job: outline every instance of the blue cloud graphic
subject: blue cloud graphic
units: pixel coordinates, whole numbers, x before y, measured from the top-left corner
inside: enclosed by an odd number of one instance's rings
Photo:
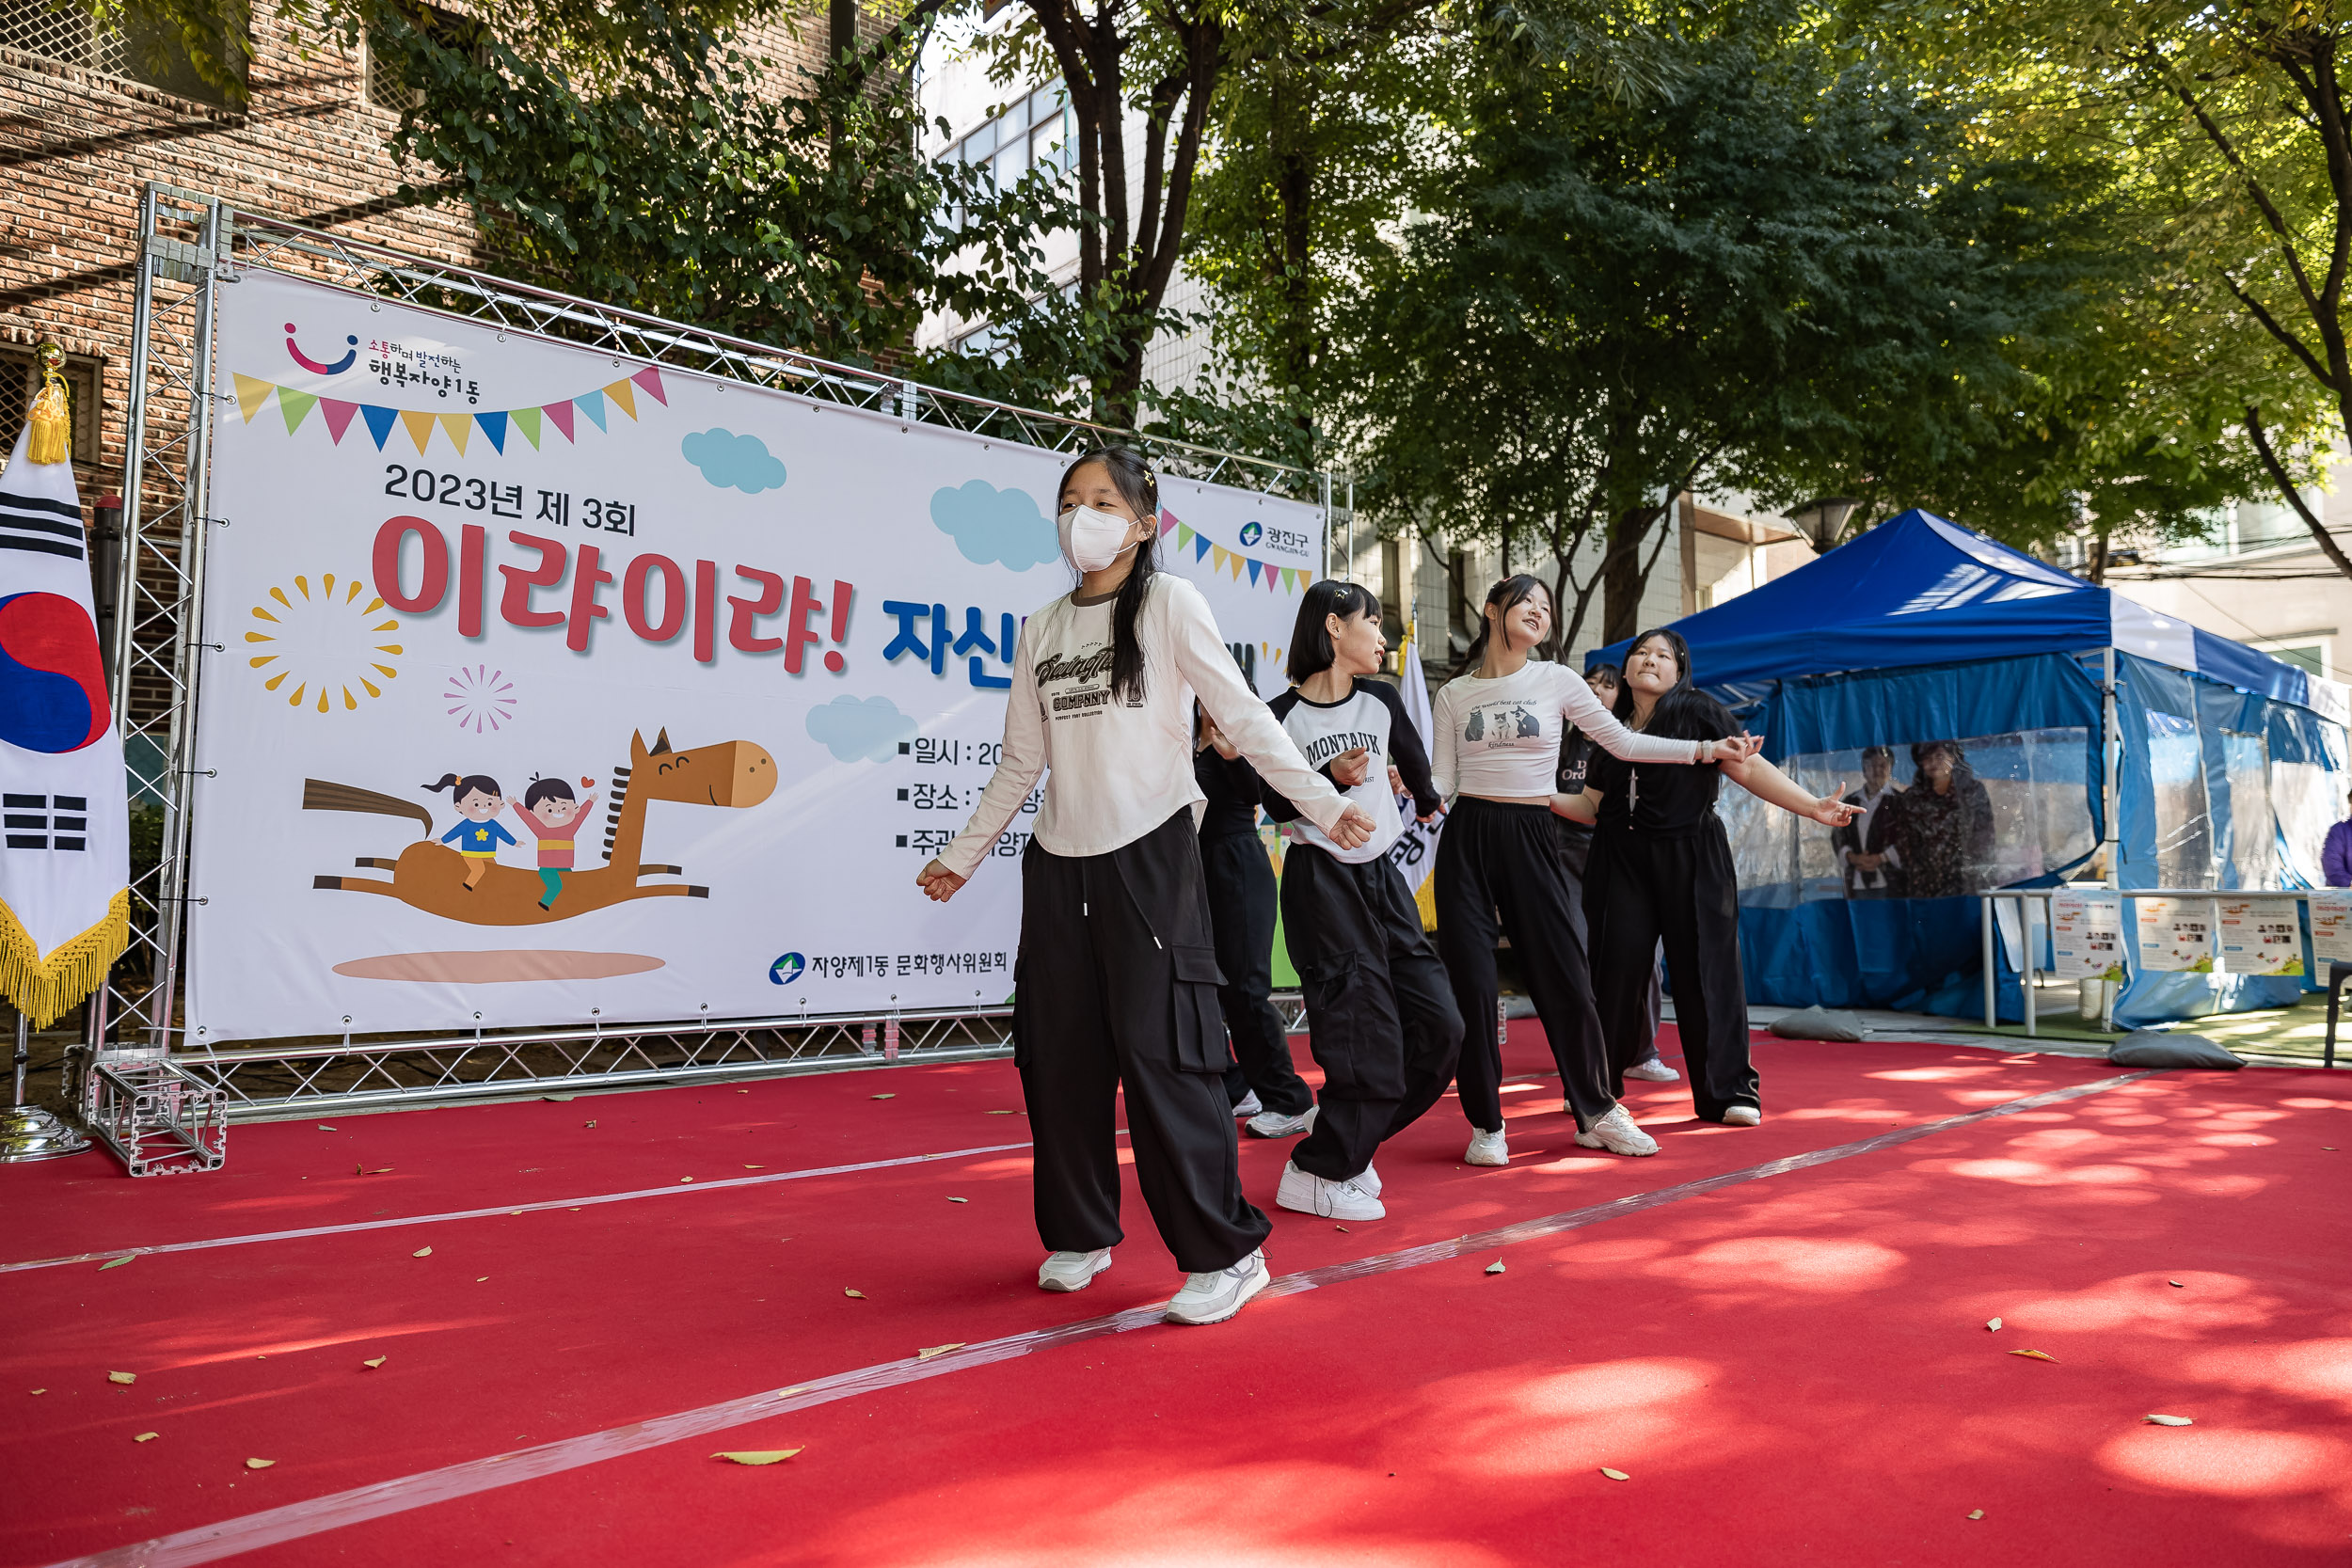
[[[805,721],[808,736],[826,747],[839,762],[850,762],[863,759],[884,763],[897,755],[898,743],[914,737],[919,726],[914,718],[900,713],[889,699],[880,696],[864,699],[843,696],[810,709]]]
[[[936,526],[954,539],[964,558],[977,563],[1000,563],[1016,572],[1059,558],[1057,525],[1042,515],[1036,499],[1023,489],[1000,489],[976,479],[957,488],[941,488],[931,499],[931,514]]]
[[[687,435],[680,445],[684,457],[702,471],[707,481],[715,487],[734,487],[749,495],[785,485],[787,475],[785,465],[770,452],[762,440],[752,435],[738,436],[721,427]]]

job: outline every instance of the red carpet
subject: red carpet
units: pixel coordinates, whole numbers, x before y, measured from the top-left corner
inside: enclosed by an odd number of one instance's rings
[[[2108,1563],[2342,1561],[2352,1545],[2352,1078],[2288,1071],[2159,1075],[1441,1261],[1410,1250],[2121,1076],[2105,1063],[1878,1042],[1850,1046],[1761,1042],[1768,1121],[1748,1132],[1692,1124],[1682,1085],[1645,1086],[1635,1101],[1665,1152],[1640,1162],[1575,1149],[1549,1081],[1512,1085],[1512,1167],[1460,1167],[1465,1130],[1451,1100],[1382,1155],[1391,1219],[1347,1229],[1278,1211],[1268,1259],[1284,1277],[1376,1256],[1399,1266],[1259,1302],[1222,1328],[1094,1334],[991,1364],[925,1363],[928,1376],[653,1446],[631,1424],[1139,1307],[1180,1283],[1133,1193],[1118,1266],[1078,1297],[1038,1293],[1023,1149],[696,1193],[712,1181],[1024,1142],[1009,1064],[904,1069],[514,1105],[236,1128],[226,1171],[133,1183],[98,1157],[0,1169],[7,1265],[89,1252],[492,1208],[487,1216],[0,1273],[9,1305],[0,1460],[10,1481],[0,1561],[345,1563],[911,1564]],[[492,1465],[440,1500],[332,1528],[310,1514],[257,1535],[257,1514],[596,1433],[611,1458],[502,1485]],[[1245,1179],[1267,1205],[1287,1145],[1245,1141]],[[801,1448],[785,1465],[745,1469],[707,1458],[716,1449]],[[1541,1070],[1540,1036],[1517,1027],[1511,1069]],[[563,1199],[684,1188],[572,1211]]]

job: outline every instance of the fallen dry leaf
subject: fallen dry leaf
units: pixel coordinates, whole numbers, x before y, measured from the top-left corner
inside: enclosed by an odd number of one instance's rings
[[[845,1288],[844,1292],[845,1296],[859,1299],[866,1299],[861,1291],[854,1289],[849,1289]]]
[[[29,1394],[35,1396],[45,1394],[46,1390],[43,1386],[42,1388],[35,1388],[28,1390]]]
[[[1335,1225],[1335,1229],[1340,1232],[1344,1233],[1348,1233],[1348,1227],[1343,1225]]]
[[[121,1266],[133,1260],[134,1255],[127,1255],[122,1257],[114,1259],[101,1264],[99,1272]]]
[[[927,1360],[962,1347],[967,1342],[953,1342],[933,1347],[918,1349],[918,1360]]]
[[[765,1169],[764,1164],[745,1164],[742,1168],[749,1170],[755,1170]]]
[[[136,1443],[144,1443],[159,1436],[158,1433],[149,1432],[134,1435],[132,1440]]]
[[[1506,1272],[1504,1263],[1499,1259],[1487,1266],[1484,1272],[1487,1275],[1501,1275]]]
[[[515,1209],[508,1212],[511,1216],[519,1216],[524,1211],[520,1209]]]
[[[1025,1113],[1017,1110],[1008,1109],[993,1109],[984,1113],[991,1115],[1020,1115]]]
[[[384,1365],[388,1359],[388,1356],[378,1356],[362,1361],[363,1367],[370,1369],[377,1369]]]
[[[2174,1288],[2185,1288],[2182,1281],[2175,1279],[2169,1279],[2167,1283]]]
[[[946,1200],[953,1203],[965,1204],[969,1202],[968,1198],[959,1196],[949,1196]]]
[[[335,1127],[324,1124],[320,1124],[317,1130],[326,1131],[337,1131]]]
[[[2003,1325],[2003,1320],[1997,1316],[1989,1320],[1986,1324],[1986,1328],[1990,1331],[1999,1331]]]
[[[478,1276],[475,1282],[480,1283],[486,1282],[490,1276]]]
[[[121,1385],[130,1385],[135,1383],[137,1374],[121,1371],[109,1371],[108,1378],[111,1383]]]
[[[734,1091],[743,1095],[752,1092],[745,1088],[739,1088]]]
[[[2040,1351],[2028,1349],[2011,1350],[2009,1354],[2014,1355],[2056,1363],[2057,1358]]]
[[[693,1182],[694,1179],[690,1176],[679,1179],[682,1185]]]
[[[895,1098],[895,1093],[879,1093],[870,1097],[878,1101],[886,1100]]]
[[[1966,1517],[1971,1520],[1981,1520],[1984,1516],[1984,1511],[1980,1510],[1973,1510]]]
[[[259,1470],[273,1466],[277,1462],[271,1459],[248,1458],[244,1462],[246,1468],[253,1470]]]
[[[802,1386],[797,1386],[778,1390],[777,1398],[787,1398],[807,1391]]]
[[[1599,1469],[1603,1476],[1613,1481],[1621,1481],[1629,1480],[1628,1473],[1610,1467],[1604,1466]]]
[[[766,1465],[777,1464],[797,1454],[802,1449],[779,1450],[744,1450],[717,1452],[710,1456],[744,1465]]]
[[[2142,1418],[2145,1423],[2174,1427],[2184,1427],[2193,1425],[2192,1418],[2179,1416],[2161,1414],[2151,1414]]]
[[[584,1129],[593,1129],[596,1127],[597,1123],[596,1119],[591,1119],[583,1124]]]

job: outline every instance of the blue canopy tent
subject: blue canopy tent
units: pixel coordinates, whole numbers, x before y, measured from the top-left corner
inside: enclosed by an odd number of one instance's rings
[[[1751,593],[1673,624],[1691,644],[1694,675],[1764,737],[1766,754],[1817,790],[1859,784],[1862,748],[1891,747],[1899,786],[1910,781],[1910,745],[1944,741],[1964,759],[1993,824],[1988,846],[1973,853],[1966,893],[1940,885],[1931,896],[1852,896],[1826,830],[1761,807],[1735,789],[1724,798],[1742,884],[1741,930],[1749,996],[1756,1002],[1883,1006],[1964,1016],[1983,1007],[1978,891],[2060,882],[2105,848],[2120,888],[2314,886],[2319,832],[2333,816],[2347,762],[2345,689],[2256,650],[2200,630],[1948,522],[1915,509]],[[2290,1002],[2301,981],[2273,977],[2135,973],[2116,1006],[2120,1022],[2141,1023]],[[2003,1014],[2022,1017],[2022,991],[2004,964]],[[1587,663],[1622,662],[1629,643],[1597,649]]]

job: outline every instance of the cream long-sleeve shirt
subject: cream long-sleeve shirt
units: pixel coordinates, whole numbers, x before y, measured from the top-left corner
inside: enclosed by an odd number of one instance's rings
[[[1649,736],[1630,732],[1606,709],[1581,676],[1564,664],[1529,660],[1517,673],[1498,678],[1460,675],[1441,689],[1433,705],[1435,737],[1432,774],[1438,791],[1449,800],[1463,793],[1492,798],[1532,800],[1553,794],[1561,747],[1566,726],[1574,725],[1612,755],[1632,762],[1690,764],[1699,760],[1699,742]]]
[[[1120,702],[1111,691],[1113,600],[1082,606],[1066,594],[1029,617],[1018,640],[1001,759],[965,828],[939,857],[947,869],[967,878],[992,850],[1042,773],[1047,778],[1034,834],[1044,850],[1072,858],[1104,853],[1143,837],[1180,810],[1204,801],[1193,770],[1193,704],[1195,697],[1263,778],[1327,833],[1346,809],[1346,799],[1309,765],[1261,698],[1246,684],[1198,588],[1179,577],[1155,575],[1136,626],[1144,653],[1145,693],[1137,702]]]

